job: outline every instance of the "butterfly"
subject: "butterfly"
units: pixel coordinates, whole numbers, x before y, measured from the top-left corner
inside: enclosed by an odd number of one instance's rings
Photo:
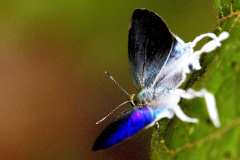
[[[169,30],[168,27],[161,17],[155,13],[146,9],[135,9],[132,14],[131,25],[128,36],[128,53],[129,61],[132,71],[134,83],[139,89],[139,93],[130,95],[115,81],[111,75],[108,76],[125,92],[129,95],[129,101],[126,101],[132,104],[132,110],[128,112],[107,126],[102,132],[96,140],[92,148],[95,151],[108,148],[125,140],[133,136],[142,130],[150,127],[157,123],[161,119],[166,118],[171,119],[175,116],[184,122],[197,123],[199,119],[190,117],[184,113],[179,104],[181,98],[188,99],[192,99],[196,97],[202,97],[206,100],[206,105],[210,119],[216,127],[220,127],[220,122],[216,106],[215,96],[204,88],[198,91],[191,89],[184,90],[180,88],[181,84],[186,80],[186,76],[194,70],[201,70],[200,59],[201,53],[209,53],[221,46],[221,42],[229,37],[229,32],[222,32],[218,37],[213,33],[206,33],[198,36],[191,42],[186,43],[180,38]],[[194,50],[194,48],[198,42],[205,38],[210,38],[211,40],[204,44],[200,50]]]

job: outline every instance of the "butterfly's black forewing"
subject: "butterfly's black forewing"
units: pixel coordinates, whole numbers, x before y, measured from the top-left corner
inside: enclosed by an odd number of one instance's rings
[[[168,29],[167,25],[164,22],[159,16],[152,12],[145,9],[136,9],[133,13],[132,18],[131,27],[129,31],[128,49],[129,59],[131,65],[134,78],[136,85],[140,87],[140,88],[147,87],[151,85],[167,59],[173,43],[174,43],[175,39]]]

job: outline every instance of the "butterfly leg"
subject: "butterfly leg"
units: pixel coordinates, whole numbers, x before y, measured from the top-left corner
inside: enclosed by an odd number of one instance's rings
[[[209,92],[205,89],[201,89],[200,91],[196,91],[192,89],[188,89],[187,91],[180,89],[176,89],[176,93],[183,98],[188,99],[192,99],[198,97],[203,97],[205,100],[207,108],[208,113],[211,120],[216,127],[220,127],[220,122],[217,110],[216,103],[214,95]]]
[[[187,115],[184,113],[179,105],[175,105],[174,107],[171,107],[177,117],[181,120],[185,122],[192,123],[197,123],[198,121],[198,119],[196,118],[192,118]]]
[[[221,42],[229,37],[229,33],[227,32],[223,32],[218,36],[217,36],[213,33],[207,33],[197,36],[193,41],[188,43],[188,44],[192,50],[193,51],[191,55],[188,55],[186,60],[187,64],[185,68],[184,66],[184,73],[189,73],[193,70],[199,70],[201,69],[200,62],[200,57],[202,53],[209,53],[216,49],[217,48],[221,46]],[[202,46],[200,50],[198,50],[194,51],[193,49],[197,44],[200,41],[206,37],[210,37],[213,40],[211,40]]]
[[[155,122],[157,130],[161,129],[160,128],[159,122],[157,122],[159,121]]]
[[[229,37],[229,33],[227,32],[223,32],[218,36],[217,36],[213,33],[207,33],[197,36],[193,41],[189,43],[192,49],[193,48],[197,45],[198,42],[207,37],[211,38],[212,40],[208,42],[204,45],[203,46],[199,51],[202,53],[204,52],[207,53],[211,52],[216,49],[216,48],[221,46],[221,42]]]

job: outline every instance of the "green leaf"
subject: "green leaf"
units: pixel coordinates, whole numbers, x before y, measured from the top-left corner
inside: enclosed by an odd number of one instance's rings
[[[218,49],[210,55],[206,55],[203,59],[204,70],[194,74],[187,83],[186,86],[191,87],[195,89],[206,88],[210,91],[215,94],[220,117],[222,125],[219,129],[215,128],[209,120],[205,105],[203,99],[194,99],[190,101],[182,101],[181,105],[185,112],[193,117],[198,117],[200,121],[199,124],[191,124],[182,122],[176,118],[170,121],[164,121],[160,122],[161,129],[154,129],[152,137],[151,148],[151,160],[172,160],[201,160],[208,159],[212,160],[231,159],[239,159],[240,155],[240,12],[238,11],[240,7],[240,0],[233,1],[227,0],[215,0],[215,5],[218,10],[220,16],[219,21],[218,31],[227,31],[231,34],[228,40],[224,41],[222,47]]]

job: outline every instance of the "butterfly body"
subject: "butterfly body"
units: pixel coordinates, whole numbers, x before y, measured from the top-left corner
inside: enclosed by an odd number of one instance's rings
[[[130,96],[129,101],[133,104],[133,109],[106,127],[96,140],[93,146],[94,151],[108,148],[125,140],[131,137],[144,129],[154,125],[159,119],[166,118],[170,119],[176,116],[184,122],[195,123],[199,122],[196,118],[192,118],[186,115],[178,104],[182,98],[188,99],[192,99],[196,97],[203,97],[205,100],[210,119],[217,128],[221,125],[219,120],[214,96],[206,90],[195,91],[191,89],[185,90],[179,88],[181,84],[185,81],[187,74],[194,70],[201,70],[200,57],[202,53],[208,53],[221,46],[221,41],[227,39],[229,35],[227,32],[223,32],[218,36],[212,33],[203,34],[197,37],[191,42],[186,43],[170,31],[164,21],[157,15],[155,13],[145,9],[137,9],[133,12],[131,26],[129,30],[128,40],[128,52],[129,62],[132,70],[134,83],[141,90],[136,94]],[[209,36],[212,40],[207,43],[199,50],[195,51],[194,48],[199,40]]]

